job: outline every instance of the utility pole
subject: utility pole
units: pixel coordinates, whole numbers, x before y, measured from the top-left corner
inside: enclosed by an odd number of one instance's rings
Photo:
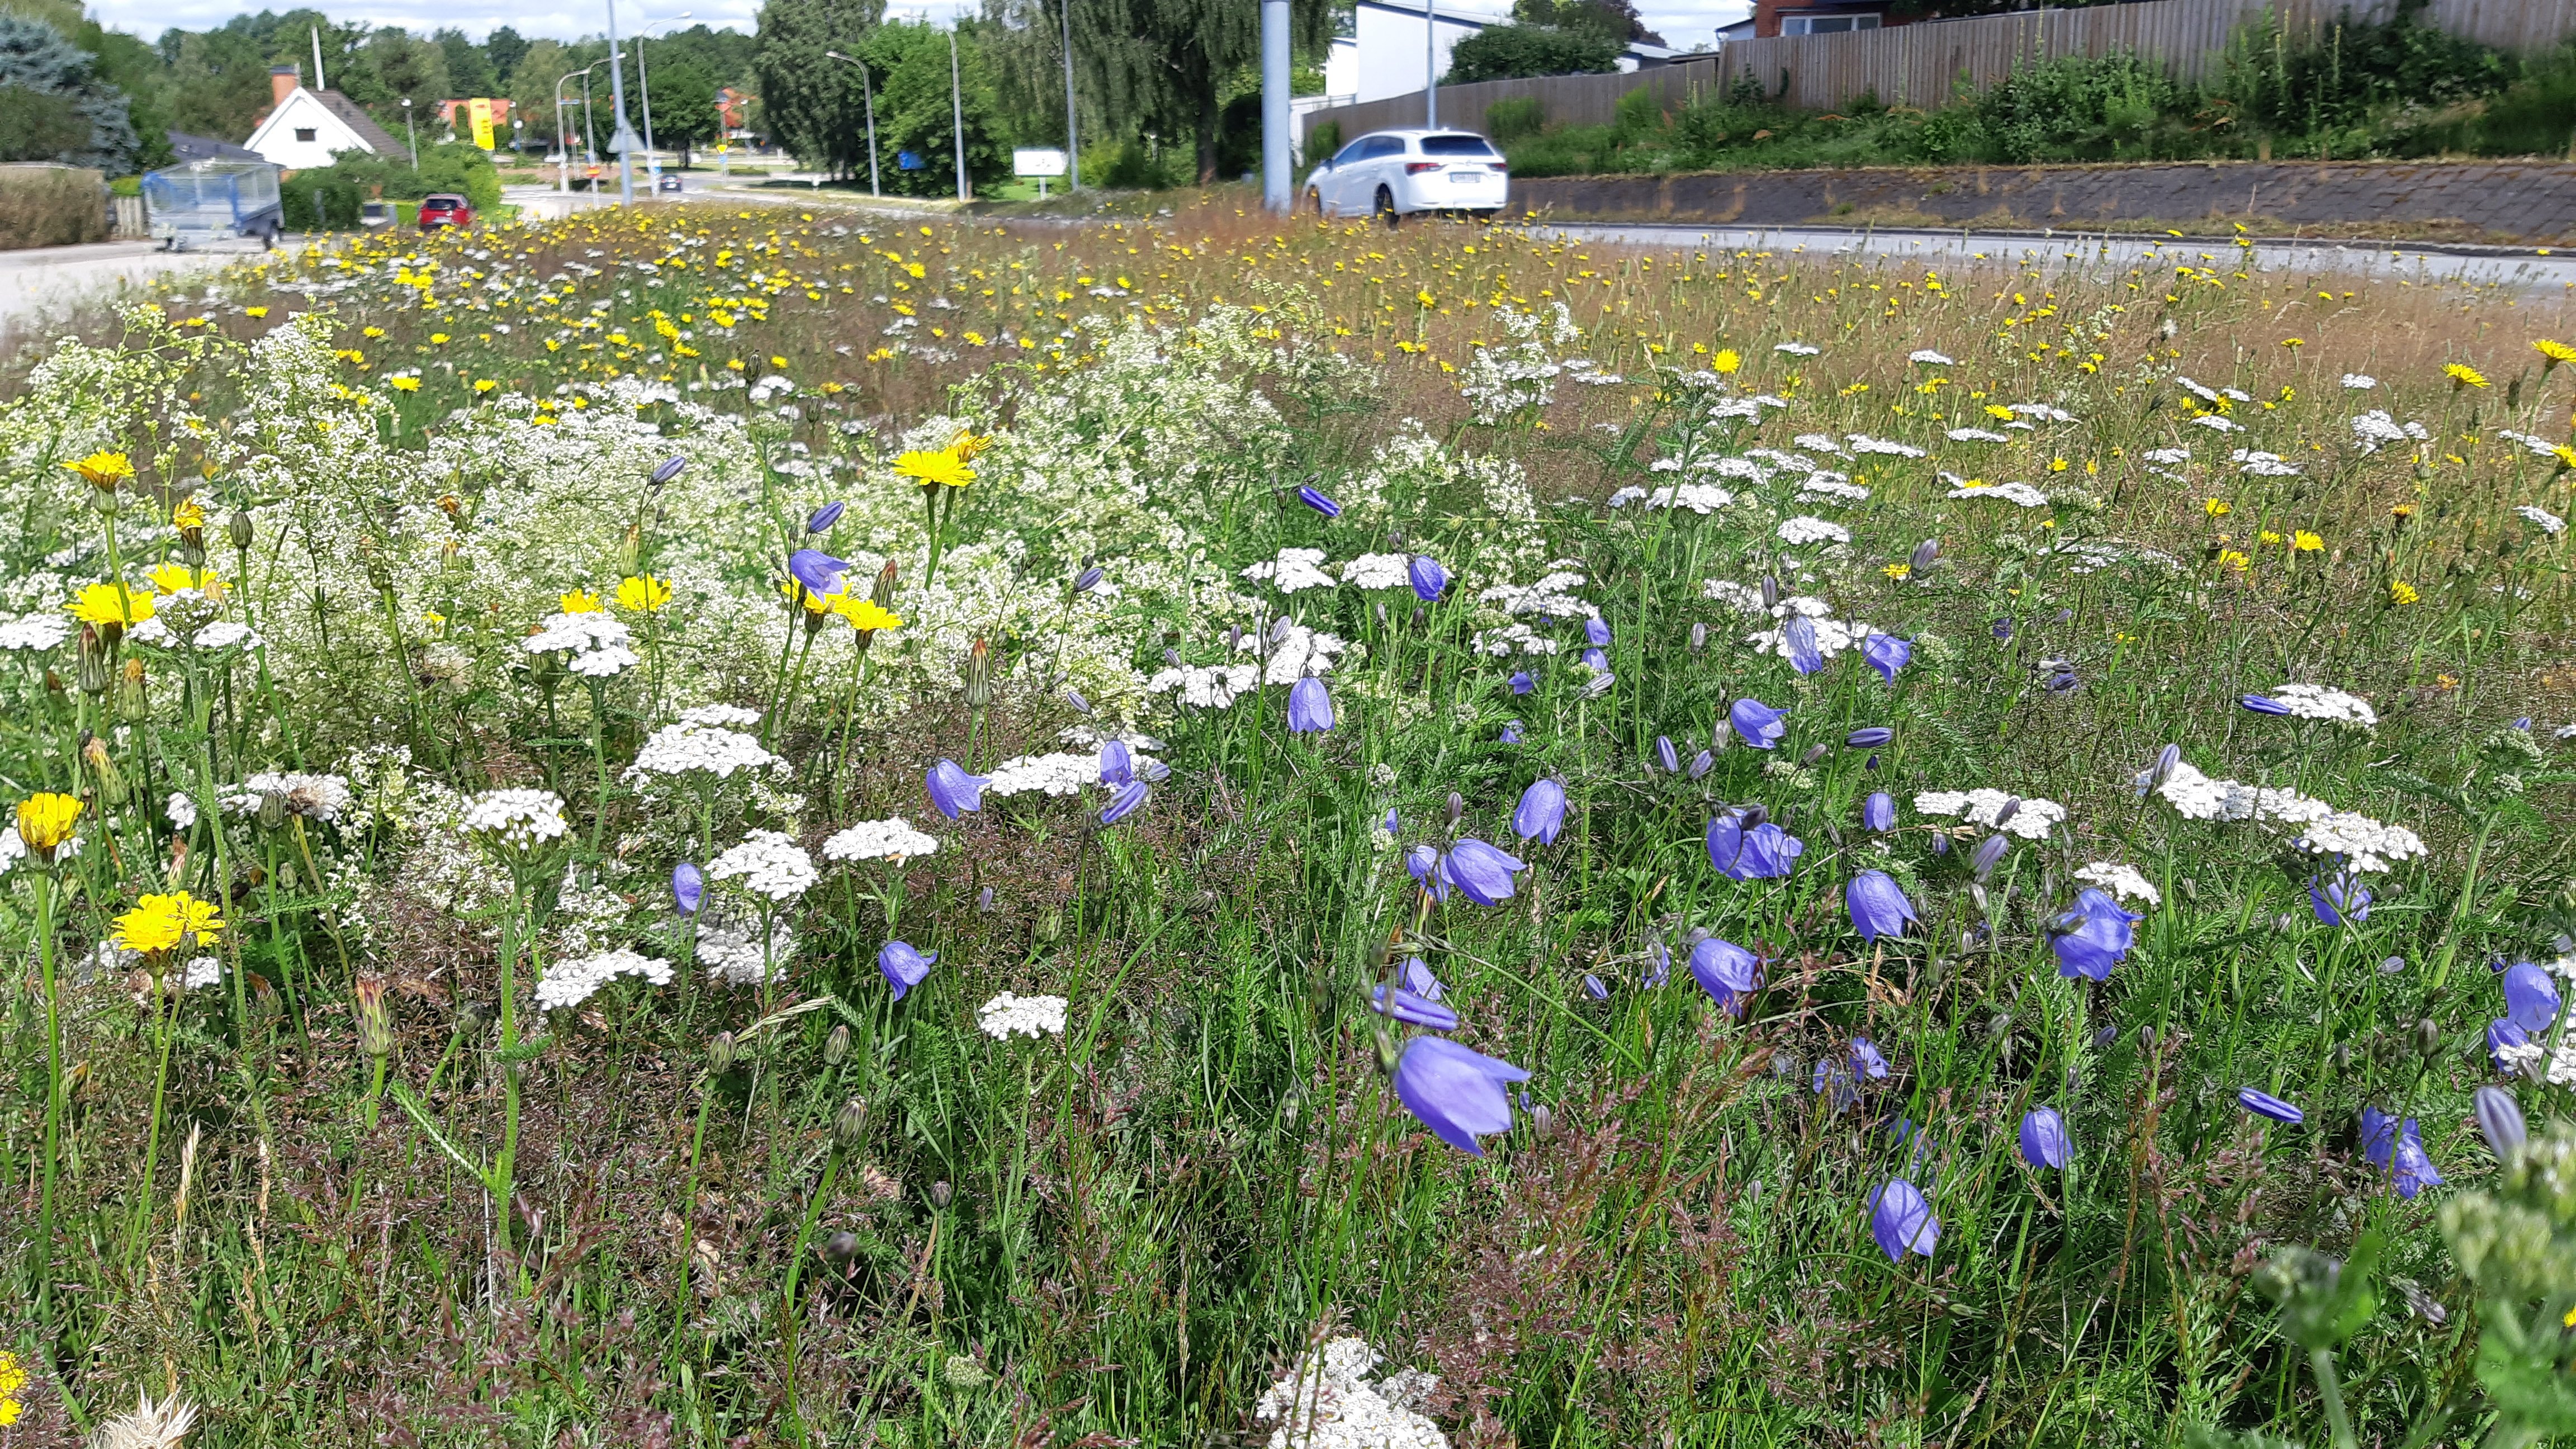
[[[957,196],[961,203],[970,201],[972,195],[966,172],[966,149],[963,131],[962,86],[955,25],[953,18],[949,37],[952,65],[952,102]]]
[[[633,177],[632,154],[638,142],[630,128],[624,108],[621,55],[616,25],[615,0],[607,4],[614,126],[611,145],[619,153],[621,204],[631,206],[633,202]]]
[[[1067,179],[1068,190],[1078,192],[1080,188],[1078,135],[1076,111],[1072,29],[1070,21],[1072,0],[1062,0],[1063,46],[1067,125],[1068,172]]]
[[[412,98],[405,96],[400,101],[406,123],[407,137],[412,168],[417,171],[418,167],[417,142],[412,110],[413,104]]]
[[[1437,96],[1437,69],[1435,0],[1425,0],[1426,39],[1425,52],[1425,70],[1426,128],[1438,129]]]
[[[859,69],[862,82],[868,144],[871,196],[880,196],[879,165],[875,123],[873,113],[872,88],[866,63],[836,50],[826,50],[827,57],[845,62]]]
[[[1262,164],[1264,205],[1275,214],[1291,211],[1289,127],[1290,123],[1290,17],[1288,0],[1261,0],[1262,76]]]

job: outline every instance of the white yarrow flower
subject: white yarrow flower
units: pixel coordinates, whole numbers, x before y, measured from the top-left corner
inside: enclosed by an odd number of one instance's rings
[[[565,836],[569,831],[563,799],[551,791],[539,789],[503,789],[482,793],[471,800],[460,823],[464,832],[518,850],[529,850],[542,843]]]
[[[2534,505],[2522,505],[2513,509],[2516,514],[2548,535],[2555,536],[2565,531],[2567,525],[2565,519]]]
[[[809,854],[791,837],[775,830],[752,830],[743,841],[716,856],[705,871],[710,881],[739,881],[743,889],[780,904],[797,898],[818,881],[818,872]]]
[[[547,1011],[580,1005],[619,975],[632,975],[656,985],[668,985],[674,972],[669,961],[642,955],[624,947],[602,953],[549,964],[534,993],[538,1008]]]
[[[1911,363],[1933,365],[1954,365],[1954,359],[1936,350],[1927,348],[1916,350],[1910,353],[1908,359]]]
[[[1851,537],[1849,531],[1840,525],[1824,519],[1804,515],[1791,518],[1782,523],[1776,531],[1776,536],[1786,543],[1800,546],[1820,543],[1849,544]]]
[[[2372,728],[2378,721],[2374,710],[2368,702],[2344,691],[2311,684],[2282,684],[2267,696],[2285,707],[2292,717]]]
[[[2006,803],[2019,800],[2010,817],[2002,820],[2001,832],[2029,840],[2045,839],[2053,826],[2067,818],[2065,806],[2041,797],[2016,797],[1997,789],[1983,788],[1964,792],[1944,791],[1922,792],[1915,797],[1914,808],[1925,815],[1962,816],[1970,823],[1996,829]]]
[[[1068,1003],[1065,998],[1051,995],[1020,997],[1006,991],[985,1002],[978,1010],[980,1030],[996,1040],[1006,1040],[1015,1034],[1025,1034],[1033,1038],[1063,1034]]]
[[[1447,1449],[1447,1440],[1418,1406],[1438,1384],[1435,1376],[1402,1370],[1372,1385],[1366,1377],[1382,1359],[1364,1340],[1344,1336],[1307,1355],[1290,1375],[1273,1384],[1255,1405],[1255,1418],[1280,1424],[1268,1441],[1268,1449]]]
[[[2359,373],[2347,373],[2342,375],[2341,386],[2347,390],[2364,391],[2373,389],[2378,385],[2376,377]]]
[[[168,797],[165,803],[165,815],[174,827],[183,832],[192,828],[199,817],[197,806],[193,798],[184,792],[174,791]]]
[[[70,620],[66,616],[51,614],[35,614],[0,625],[0,649],[19,651],[39,651],[57,647],[72,635]]]
[[[751,715],[751,723],[758,715],[726,705],[684,715],[681,722],[659,728],[646,742],[622,777],[631,785],[652,776],[675,776],[698,770],[722,779],[741,771],[782,767],[786,762],[763,747],[756,738],[716,722],[690,718],[722,712],[730,724],[733,715]]]
[[[2124,864],[2108,862],[2093,862],[2077,870],[2074,874],[2076,880],[2102,889],[2119,899],[2138,900],[2154,907],[2162,902],[2160,892],[2134,867]]]
[[[1406,587],[1410,585],[1409,556],[1399,553],[1370,553],[1353,558],[1342,566],[1342,581],[1348,585],[1365,590],[1388,589]]]
[[[859,822],[829,837],[823,844],[822,853],[828,861],[890,860],[900,864],[911,857],[934,855],[939,845],[935,838],[913,828],[905,817],[896,817],[884,820]]]

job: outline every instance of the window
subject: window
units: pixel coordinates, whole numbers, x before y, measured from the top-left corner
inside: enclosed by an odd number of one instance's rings
[[[1403,137],[1382,135],[1365,138],[1365,147],[1359,159],[1370,159],[1403,154],[1405,146]]]
[[[1808,35],[1842,33],[1881,29],[1881,15],[1872,13],[1851,15],[1796,15],[1784,17],[1781,30],[1784,35]]]
[[[1329,164],[1335,166],[1350,164],[1360,158],[1367,144],[1367,137],[1352,141],[1334,156]]]
[[[1423,154],[1434,156],[1490,156],[1494,154],[1484,137],[1473,135],[1435,135],[1422,138],[1421,149]]]
[[[317,138],[317,128],[306,127],[294,129],[294,137],[296,141],[306,143],[316,142]]]

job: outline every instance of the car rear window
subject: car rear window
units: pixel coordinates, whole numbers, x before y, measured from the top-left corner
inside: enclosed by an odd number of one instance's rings
[[[1484,138],[1474,135],[1436,135],[1423,138],[1421,144],[1422,153],[1426,155],[1475,156],[1489,156],[1495,154]]]

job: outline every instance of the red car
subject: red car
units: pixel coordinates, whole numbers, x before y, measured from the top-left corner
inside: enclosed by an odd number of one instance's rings
[[[424,231],[447,227],[471,229],[475,222],[475,214],[467,197],[450,194],[438,194],[423,198],[418,209],[418,227]]]

